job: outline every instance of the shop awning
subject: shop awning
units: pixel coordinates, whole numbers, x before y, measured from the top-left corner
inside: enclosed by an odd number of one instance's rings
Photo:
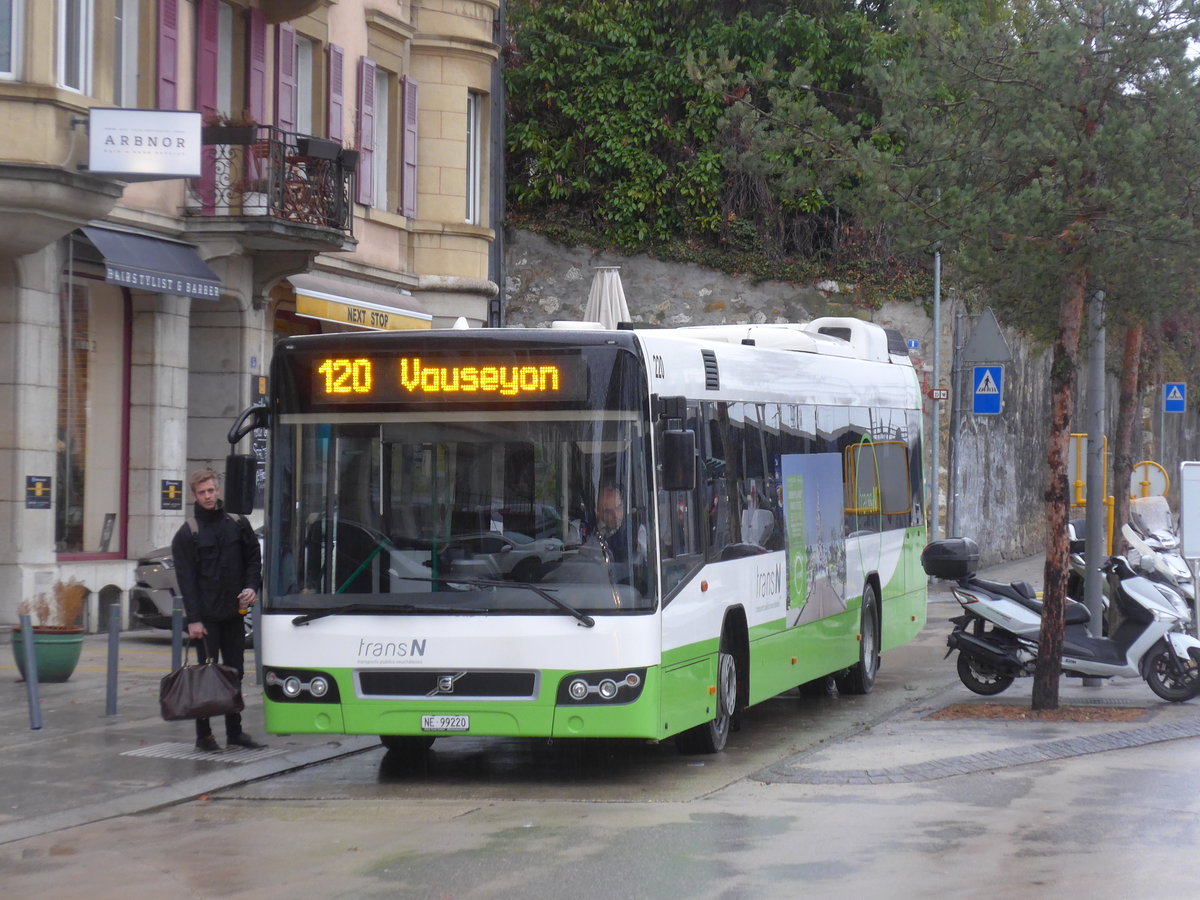
[[[103,257],[106,282],[140,290],[214,300],[220,299],[220,278],[202,259],[192,246],[171,240],[95,226],[90,226],[79,229]]]
[[[288,277],[296,296],[296,311],[298,315],[373,330],[428,330],[432,328],[432,317],[412,296],[382,287],[338,279],[331,276],[307,273]]]

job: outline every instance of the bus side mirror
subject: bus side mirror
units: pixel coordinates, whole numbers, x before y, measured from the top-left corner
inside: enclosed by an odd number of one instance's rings
[[[253,511],[257,485],[256,476],[258,459],[252,455],[228,455],[226,459],[224,507],[227,512],[242,515],[249,515]]]
[[[662,489],[669,491],[694,491],[696,484],[695,443],[695,432],[690,430],[667,430],[663,432],[661,446],[662,474]]]
[[[231,446],[236,444],[254,429],[270,427],[270,420],[268,410],[265,406],[255,405],[243,410],[228,432],[227,439]]]

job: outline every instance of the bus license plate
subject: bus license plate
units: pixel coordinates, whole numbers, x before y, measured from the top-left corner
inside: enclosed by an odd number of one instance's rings
[[[423,715],[421,721],[421,731],[450,732],[469,732],[469,716],[463,715]]]

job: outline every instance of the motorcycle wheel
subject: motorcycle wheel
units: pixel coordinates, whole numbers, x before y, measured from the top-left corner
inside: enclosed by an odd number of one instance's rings
[[[975,693],[987,696],[999,694],[1008,688],[1014,681],[1013,677],[997,673],[985,663],[960,652],[957,661],[957,670],[961,681],[970,690]]]
[[[1165,646],[1161,646],[1153,652],[1146,666],[1146,681],[1153,692],[1162,699],[1173,702],[1182,702],[1193,698],[1200,690],[1200,675],[1194,665],[1184,668],[1179,665],[1170,650]]]

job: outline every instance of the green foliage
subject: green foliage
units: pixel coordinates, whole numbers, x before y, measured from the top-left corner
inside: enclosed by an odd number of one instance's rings
[[[894,7],[905,54],[870,73],[883,105],[873,140],[850,145],[863,182],[839,198],[871,221],[885,224],[899,240],[940,240],[960,276],[986,288],[990,301],[1004,306],[1010,322],[1041,333],[1055,329],[1070,270],[1086,271],[1089,290],[1105,290],[1110,311],[1141,315],[1167,304],[1196,298],[1195,258],[1200,242],[1193,201],[1200,183],[1200,95],[1189,49],[1200,33],[1195,0],[1025,0],[1005,19],[990,23],[968,12],[952,18],[925,3],[907,2]]]
[[[801,108],[822,127],[874,123],[875,103],[862,89],[863,72],[889,48],[887,2],[811,2],[707,0],[595,0],[585,3],[556,0],[512,0],[508,8],[511,33],[505,76],[509,99],[507,178],[511,211],[544,220],[567,209],[569,217],[585,217],[615,245],[630,247],[683,241],[736,253],[758,253],[779,263],[789,257],[842,262],[843,221],[829,197],[843,176],[826,177],[819,161],[828,154],[829,140],[795,141],[783,118]],[[778,133],[783,139],[766,147],[755,133]]]

